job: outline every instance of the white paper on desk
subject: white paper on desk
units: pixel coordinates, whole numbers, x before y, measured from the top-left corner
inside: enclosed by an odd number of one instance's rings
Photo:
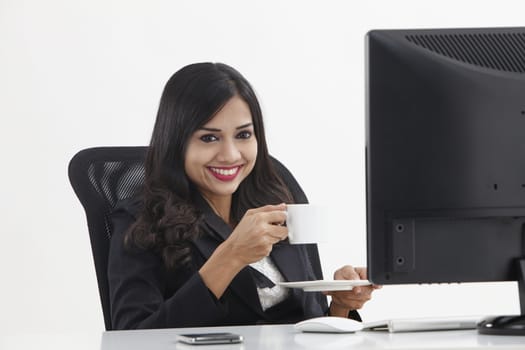
[[[391,333],[398,332],[427,331],[449,330],[468,329],[475,329],[478,322],[484,317],[477,315],[475,316],[465,316],[443,317],[421,318],[414,318],[392,319],[369,322],[365,322],[363,326],[363,330],[383,330]]]

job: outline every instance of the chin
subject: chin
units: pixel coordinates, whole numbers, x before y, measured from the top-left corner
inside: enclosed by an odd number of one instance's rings
[[[206,186],[206,190],[211,193],[218,196],[227,196],[231,195],[235,192],[236,192],[239,186],[239,183],[231,184],[233,183],[215,183],[213,184],[208,184],[208,186]]]
[[[233,195],[237,190],[239,186],[238,185],[227,189],[223,188],[224,189],[217,189],[216,193],[219,195],[227,196],[228,195]]]

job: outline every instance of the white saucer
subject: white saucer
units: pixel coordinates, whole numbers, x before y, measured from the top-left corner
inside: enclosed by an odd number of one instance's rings
[[[284,282],[277,282],[278,285],[289,288],[300,288],[307,292],[332,291],[336,291],[351,290],[357,286],[362,286],[371,285],[371,282],[367,280],[316,280],[312,281],[306,281]]]

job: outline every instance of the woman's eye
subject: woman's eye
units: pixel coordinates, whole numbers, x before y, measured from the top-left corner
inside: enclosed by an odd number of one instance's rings
[[[215,136],[210,134],[208,134],[200,137],[200,140],[206,143],[208,143],[213,142],[218,140],[219,139]]]
[[[242,139],[247,139],[251,137],[252,135],[253,134],[249,131],[244,131],[240,132],[237,136],[237,138]]]

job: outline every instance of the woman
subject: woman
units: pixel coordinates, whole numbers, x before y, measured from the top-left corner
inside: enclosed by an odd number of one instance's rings
[[[309,246],[285,244],[287,236],[285,203],[306,202],[306,197],[291,175],[268,155],[260,106],[250,84],[234,69],[223,64],[200,63],[187,66],[175,73],[167,83],[162,96],[146,161],[145,186],[141,197],[119,203],[113,214],[114,235],[111,241],[108,271],[113,329],[205,326],[268,323],[289,323],[325,314],[359,318],[356,312],[370,297],[373,287],[359,287],[350,292],[333,292],[330,309],[323,294],[286,289],[274,284],[279,281],[319,279],[320,266]],[[335,272],[335,279],[366,279],[366,270],[347,266]]]

